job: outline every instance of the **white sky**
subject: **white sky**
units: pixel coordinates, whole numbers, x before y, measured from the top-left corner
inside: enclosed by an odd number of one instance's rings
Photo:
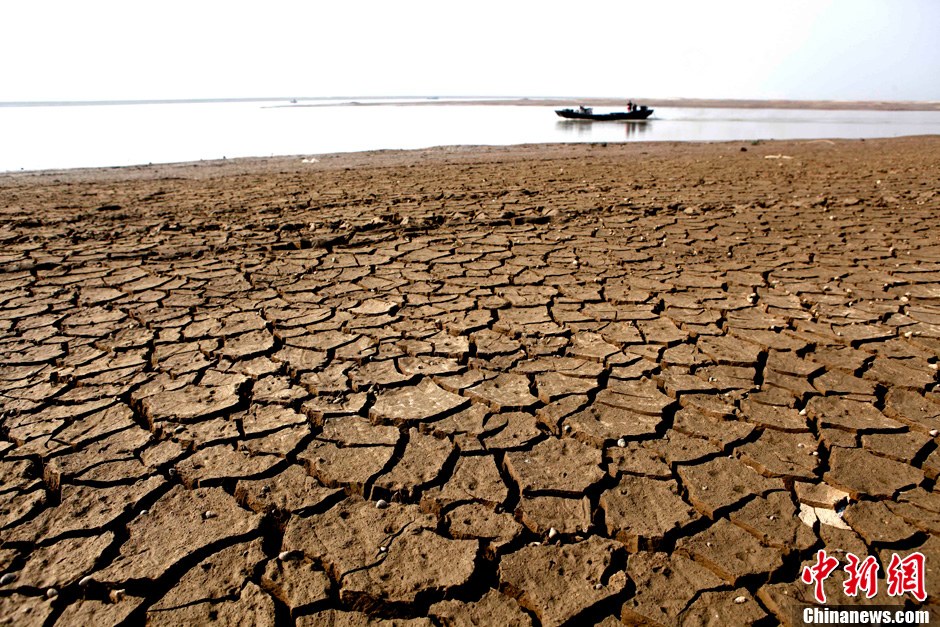
[[[219,1],[215,0],[106,1],[102,0],[6,0],[0,12],[0,101],[196,98],[273,96],[282,97],[412,95],[678,97],[737,98],[940,100],[940,0],[653,0],[649,2],[593,0],[475,0],[471,2],[390,0]]]

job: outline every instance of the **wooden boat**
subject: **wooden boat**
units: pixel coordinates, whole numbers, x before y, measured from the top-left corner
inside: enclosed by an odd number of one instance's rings
[[[555,110],[556,114],[562,118],[571,119],[599,121],[645,120],[652,114],[654,110],[644,105],[633,106],[629,111],[622,112],[600,113],[594,113],[592,107],[580,107],[576,109],[569,108]]]

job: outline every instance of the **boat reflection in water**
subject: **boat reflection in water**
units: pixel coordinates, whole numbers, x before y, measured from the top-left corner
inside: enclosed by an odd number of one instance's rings
[[[604,124],[599,126],[593,124],[588,120],[558,120],[555,125],[557,130],[567,133],[574,133],[579,136],[597,136],[599,141],[620,141],[621,135],[619,128],[623,127],[622,136],[629,140],[637,140],[651,128],[646,120],[628,121]]]

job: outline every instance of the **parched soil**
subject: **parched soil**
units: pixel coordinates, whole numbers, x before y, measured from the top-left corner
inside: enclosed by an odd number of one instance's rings
[[[820,548],[841,561],[824,586],[831,604],[902,603],[885,589],[892,555],[925,554],[927,605],[939,600],[940,430],[940,137],[869,141],[539,146],[441,149],[101,170],[14,174],[0,176],[0,618],[16,625],[206,624],[311,625],[559,625],[791,623],[795,602],[812,602],[812,587],[799,579]],[[879,593],[871,600],[844,596],[847,553],[880,563]]]

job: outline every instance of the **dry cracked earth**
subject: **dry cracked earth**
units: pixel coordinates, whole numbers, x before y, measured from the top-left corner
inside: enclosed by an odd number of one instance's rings
[[[0,474],[0,619],[16,625],[150,624],[371,625],[771,624],[792,622],[791,604],[813,600],[799,573],[822,547],[831,555],[875,556],[885,570],[889,554],[926,554],[928,605],[940,592],[940,475],[938,363],[940,356],[940,138],[861,141],[454,149],[0,176]],[[828,595],[844,603],[901,603],[884,595],[865,601],[841,597],[841,569],[826,581]]]

